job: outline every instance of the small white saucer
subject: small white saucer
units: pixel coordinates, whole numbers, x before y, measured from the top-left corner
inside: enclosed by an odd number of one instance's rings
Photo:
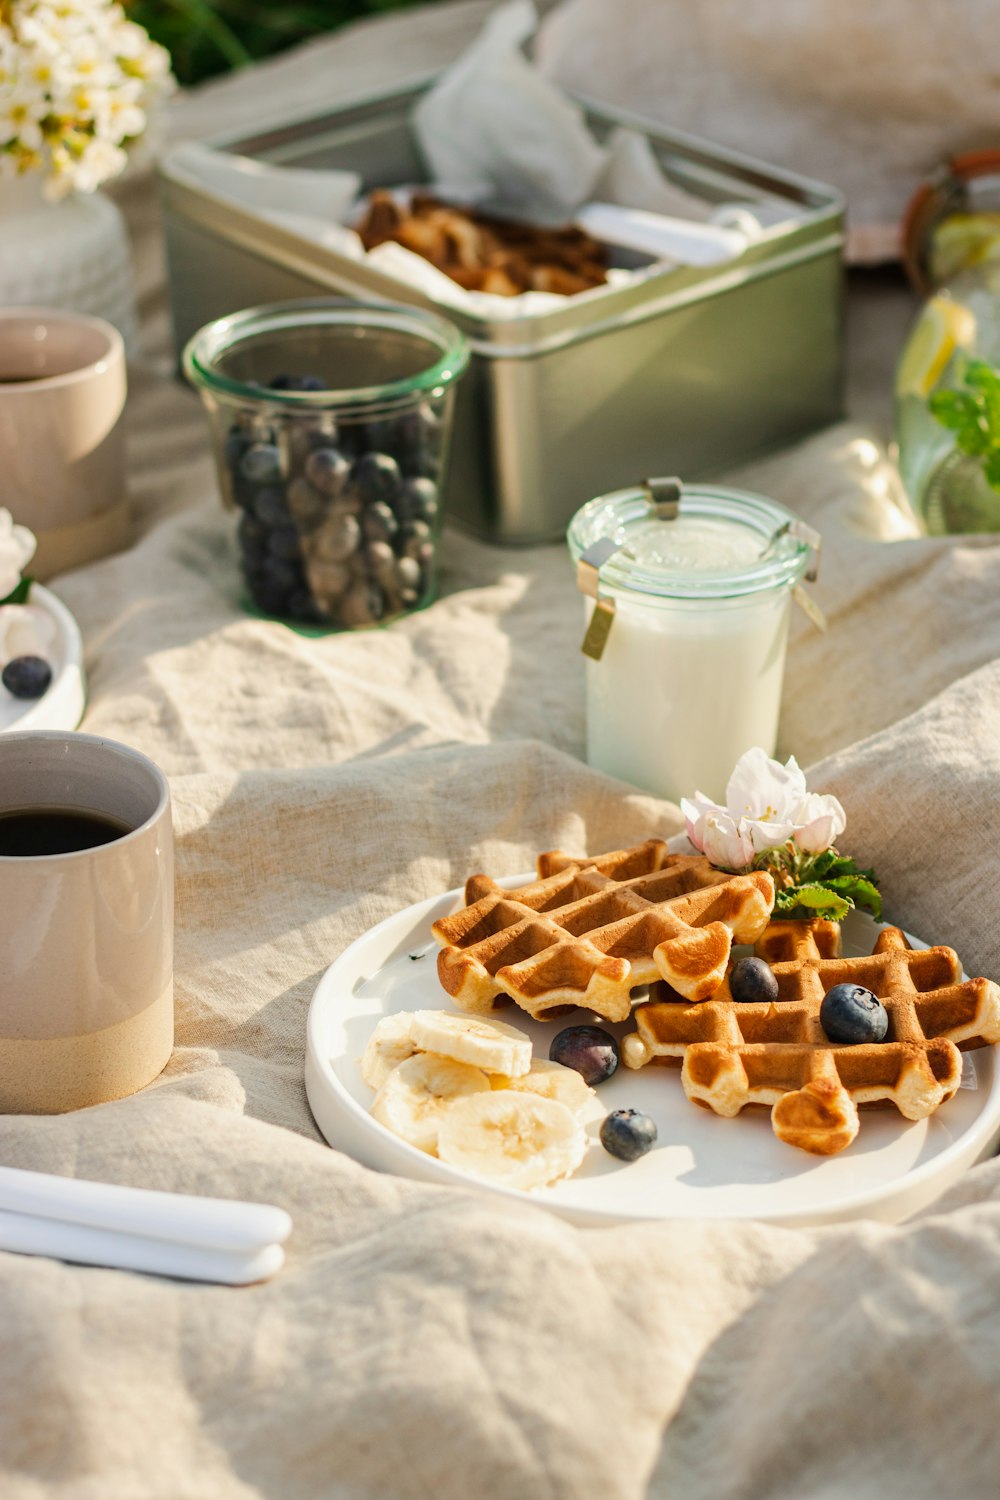
[[[29,603],[46,611],[57,627],[56,640],[47,654],[53,674],[50,686],[39,699],[17,699],[0,685],[0,731],[53,730],[74,730],[83,716],[86,699],[82,640],[79,628],[72,614],[59,598],[43,585],[36,582],[31,585]]]

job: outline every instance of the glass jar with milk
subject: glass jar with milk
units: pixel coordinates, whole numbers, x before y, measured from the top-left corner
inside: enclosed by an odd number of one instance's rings
[[[804,576],[814,577],[820,537],[783,506],[756,494],[712,486],[683,486],[674,480],[656,480],[598,497],[578,511],[569,526],[568,542],[587,605],[587,758],[589,765],[673,801],[696,790],[721,801],[733,766],[743,752],[757,744],[773,755],[776,743],[791,598]]]

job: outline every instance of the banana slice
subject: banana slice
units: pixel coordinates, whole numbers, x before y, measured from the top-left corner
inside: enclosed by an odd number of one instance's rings
[[[420,1010],[411,1014],[410,1036],[416,1049],[447,1057],[488,1071],[516,1077],[527,1073],[531,1065],[532,1047],[530,1039],[521,1031],[510,1025],[473,1015],[443,1011]]]
[[[385,1016],[378,1022],[366,1046],[360,1065],[364,1081],[375,1090],[380,1089],[391,1071],[417,1050],[411,1039],[411,1015],[406,1012]]]
[[[371,1107],[372,1115],[395,1134],[412,1145],[432,1155],[437,1151],[439,1127],[449,1109],[462,1097],[490,1089],[489,1077],[481,1070],[451,1059],[430,1054],[418,1053],[403,1060],[389,1072]]]
[[[580,1073],[556,1062],[542,1059],[533,1059],[528,1073],[510,1080],[508,1086],[515,1091],[530,1093],[562,1103],[578,1118],[590,1117],[592,1113],[591,1107],[598,1100],[595,1091],[585,1083]],[[493,1078],[490,1082],[496,1087]],[[603,1109],[598,1110],[603,1115]]]
[[[528,1190],[549,1184],[572,1173],[582,1161],[587,1148],[586,1133],[567,1107],[555,1100],[512,1090],[480,1093],[451,1103],[441,1117],[438,1138],[438,1156],[445,1162],[505,1187]]]

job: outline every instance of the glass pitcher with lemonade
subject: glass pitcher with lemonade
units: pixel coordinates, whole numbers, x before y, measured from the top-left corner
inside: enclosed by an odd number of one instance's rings
[[[918,190],[908,209],[903,231],[905,266],[916,288],[928,296],[905,345],[897,368],[895,391],[895,433],[901,479],[917,517],[929,534],[1000,531],[1000,150],[957,157],[940,177]]]

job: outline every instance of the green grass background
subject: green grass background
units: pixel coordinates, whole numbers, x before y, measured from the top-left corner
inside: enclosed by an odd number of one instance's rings
[[[170,51],[177,77],[182,84],[192,84],[232,68],[241,67],[314,36],[334,30],[352,20],[438,0],[134,0],[128,7],[129,15]]]

